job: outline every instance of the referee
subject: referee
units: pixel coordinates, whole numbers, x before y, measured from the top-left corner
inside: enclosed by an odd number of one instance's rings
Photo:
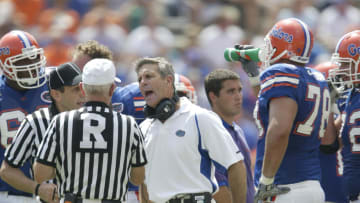
[[[11,145],[7,148],[0,172],[1,178],[6,182],[17,189],[25,192],[32,193],[51,203],[56,186],[53,184],[38,184],[33,180],[24,175],[22,171],[19,169],[23,164],[29,160],[34,161],[38,147],[53,116],[54,116],[60,112],[80,108],[84,102],[84,98],[80,91],[79,86],[81,79],[80,69],[74,63],[65,63],[54,69],[50,74],[48,81],[48,85],[50,92],[50,97],[53,103],[48,107],[39,109],[26,117],[19,128]]]
[[[42,182],[57,177],[61,202],[104,203],[126,202],[127,184],[129,180],[137,186],[144,181],[144,166],[147,162],[145,152],[143,148],[143,137],[133,117],[127,116],[114,111],[109,107],[112,95],[115,88],[115,66],[109,59],[93,59],[85,65],[80,86],[81,91],[85,94],[86,100],[85,106],[79,109],[57,115],[52,121],[40,146],[34,168],[36,182]]]

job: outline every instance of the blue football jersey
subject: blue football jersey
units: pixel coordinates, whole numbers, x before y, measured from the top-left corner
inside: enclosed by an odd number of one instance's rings
[[[341,155],[340,150],[336,153],[330,154],[326,154],[321,152],[319,153],[321,169],[321,185],[325,193],[325,201],[330,202],[343,203],[347,203],[348,201],[344,192],[341,187],[339,187],[342,183],[342,178],[343,168],[341,160]]]
[[[282,97],[288,97],[294,100],[298,105],[298,109],[289,138],[288,146],[280,167],[275,176],[275,184],[288,184],[295,183],[307,180],[320,180],[321,176],[319,154],[320,136],[324,135],[330,110],[330,95],[327,84],[323,75],[315,69],[304,67],[298,67],[288,64],[275,64],[265,70],[260,76],[261,82],[261,89],[259,93],[259,98],[255,107],[254,116],[260,131],[260,135],[258,141],[255,168],[255,185],[258,185],[261,174],[265,148],[265,139],[267,134],[269,111],[269,106],[271,99]]]
[[[345,109],[345,117],[343,121],[343,125],[341,131],[341,137],[343,146],[342,151],[342,155],[344,167],[343,176],[343,184],[344,190],[347,195],[355,195],[360,194],[360,101],[360,89],[354,89],[349,95],[346,102]]]
[[[0,80],[0,127],[1,144],[0,161],[0,165],[4,159],[5,149],[9,145],[16,134],[16,132],[22,121],[26,116],[27,114],[31,113],[40,108],[48,106],[51,102],[49,93],[47,85],[43,85],[43,86],[35,89],[31,89],[26,91],[17,91],[10,87],[5,83],[6,77],[3,75]],[[26,193],[16,190],[0,179],[0,191],[9,191],[10,194],[14,194],[31,195]],[[30,163],[26,163],[21,169],[26,176],[30,177]]]
[[[340,203],[347,203],[348,201],[344,191],[343,191],[342,187],[339,187],[342,183],[343,166],[341,152],[339,149],[338,152],[331,154],[326,154],[320,151],[319,155],[320,159],[321,171],[322,176],[321,177],[321,185],[325,193],[325,201]],[[337,102],[337,106],[340,113],[344,112],[346,102],[347,94],[341,94]],[[335,120],[337,117],[341,115],[335,115]]]
[[[144,98],[140,91],[139,86],[140,85],[136,82],[130,84],[123,87],[117,87],[113,95],[112,100],[112,105],[114,110],[120,112],[124,114],[133,116],[136,120],[136,121],[139,125],[145,118],[144,111],[143,113],[145,102]]]

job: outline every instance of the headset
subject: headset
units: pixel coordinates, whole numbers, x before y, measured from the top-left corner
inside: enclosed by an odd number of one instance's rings
[[[144,113],[146,118],[153,118],[158,119],[163,122],[164,121],[168,119],[176,110],[176,104],[179,100],[179,98],[177,94],[175,92],[174,95],[172,98],[165,98],[160,101],[155,108],[151,107],[147,105],[144,106]]]

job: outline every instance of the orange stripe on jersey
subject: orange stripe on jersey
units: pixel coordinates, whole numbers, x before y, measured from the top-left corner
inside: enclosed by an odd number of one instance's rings
[[[144,100],[144,97],[133,97],[134,100]]]
[[[295,74],[285,73],[275,73],[275,74],[268,77],[267,77],[261,81],[261,83],[265,82],[265,81],[273,78],[277,76],[287,76],[292,77],[299,78],[299,75]]]
[[[143,111],[143,107],[139,108],[135,108],[135,111]]]
[[[297,85],[286,83],[277,83],[279,84],[274,84],[262,90],[262,94],[263,93],[267,91],[273,87],[284,86],[286,86],[296,88],[299,86]]]

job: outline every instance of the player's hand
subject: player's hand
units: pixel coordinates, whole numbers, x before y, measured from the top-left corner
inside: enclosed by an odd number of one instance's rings
[[[260,72],[259,71],[259,67],[257,66],[257,62],[248,60],[244,58],[240,57],[240,59],[239,59],[242,64],[243,69],[247,74],[249,77],[250,81],[252,85],[256,85],[259,84],[259,76]],[[240,50],[252,49],[255,47],[252,45],[235,45],[235,47],[233,48]]]
[[[279,195],[288,193],[290,190],[290,188],[288,187],[279,187],[274,184],[265,185],[265,184],[260,183],[257,191],[254,198],[254,203],[262,203],[268,199],[268,198]]]
[[[330,91],[331,101],[333,103],[337,103],[335,102],[339,99],[339,95],[340,96],[338,91],[330,81],[328,81],[329,91]]]
[[[339,114],[340,112],[337,105],[337,100],[339,99],[340,95],[338,91],[330,81],[328,81],[328,85],[330,93],[331,107],[331,111],[336,114]]]
[[[57,191],[57,186],[55,184],[47,183],[42,183],[39,188],[39,195],[41,199],[47,202],[52,203],[58,203],[59,201],[59,199]]]

